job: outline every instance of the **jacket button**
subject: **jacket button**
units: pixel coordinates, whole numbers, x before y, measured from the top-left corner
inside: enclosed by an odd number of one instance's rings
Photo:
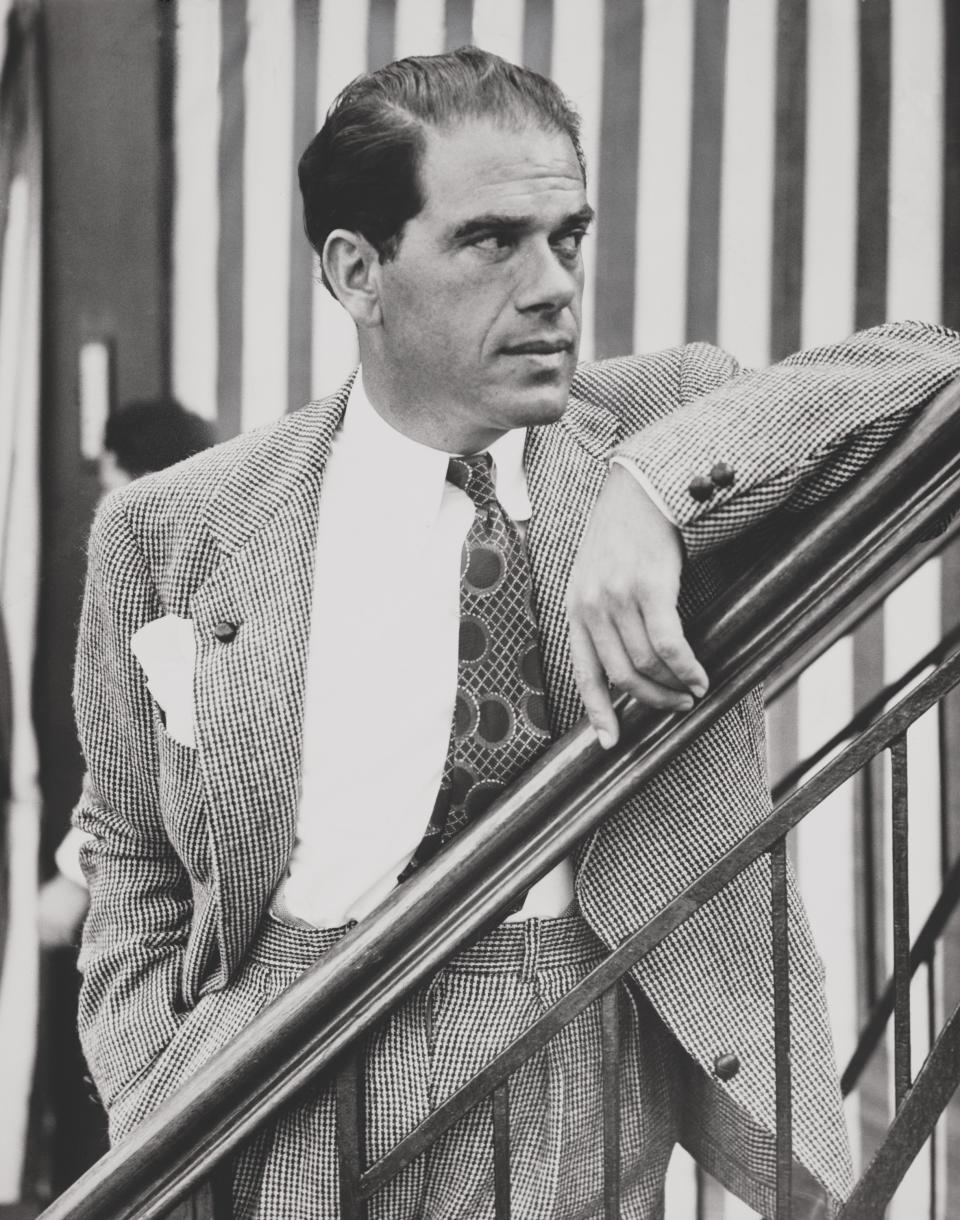
[[[728,464],[724,462],[716,462],[710,472],[710,478],[714,485],[720,488],[726,488],[733,485],[736,477],[734,469]]]
[[[699,502],[704,502],[708,500],[713,496],[715,489],[714,485],[711,480],[701,475],[697,475],[689,482],[688,491],[692,498]]]
[[[231,643],[235,638],[238,631],[238,625],[226,621],[222,621],[215,624],[213,628],[213,635],[220,643]]]
[[[727,1081],[733,1078],[740,1070],[740,1063],[738,1057],[732,1053],[724,1053],[717,1056],[714,1062],[714,1072],[717,1077],[723,1081]]]

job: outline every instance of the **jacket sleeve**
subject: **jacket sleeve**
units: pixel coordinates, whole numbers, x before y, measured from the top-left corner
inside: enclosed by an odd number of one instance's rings
[[[90,541],[88,574],[79,635],[74,691],[78,730],[88,772],[73,822],[91,836],[80,855],[90,890],[90,909],[84,931],[79,964],[83,976],[79,1004],[80,1037],[92,1076],[107,1109],[116,1105],[148,1072],[152,1063],[172,1039],[183,1018],[179,1002],[181,966],[192,910],[188,878],[164,831],[160,811],[155,711],[128,641],[137,629],[163,612],[146,563],[127,520],[121,493],[106,500],[95,522]]]
[[[945,328],[909,322],[889,324],[861,332],[844,342],[804,351],[760,372],[742,372],[730,361],[723,382],[628,437],[615,455],[630,462],[657,491],[681,531],[689,558],[730,541],[778,510],[799,511],[818,502],[855,476],[924,404],[960,373],[960,335]],[[691,345],[689,359],[702,361],[702,345]]]

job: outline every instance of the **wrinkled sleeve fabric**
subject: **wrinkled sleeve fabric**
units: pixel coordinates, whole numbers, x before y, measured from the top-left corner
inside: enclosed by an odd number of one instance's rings
[[[724,380],[628,437],[616,450],[615,458],[629,462],[653,486],[680,529],[689,559],[727,543],[779,510],[800,511],[818,502],[856,476],[920,408],[960,373],[960,334],[939,326],[908,322],[888,324],[860,332],[843,342],[807,350],[761,371],[743,371],[727,356]],[[722,368],[720,357],[705,363],[702,345],[691,345],[684,360],[688,365]],[[710,477],[722,465],[730,482],[720,485]],[[678,379],[685,380],[682,360]]]
[[[105,502],[94,523],[89,546],[89,566],[80,627],[74,686],[75,712],[88,772],[73,823],[88,836],[81,850],[81,862],[90,892],[90,909],[83,936],[79,965],[82,975],[79,1009],[80,1037],[92,1077],[108,1111],[119,1104],[172,1039],[183,1018],[180,1003],[181,965],[192,912],[188,878],[165,833],[161,819],[155,714],[142,674],[128,646],[133,633],[163,612],[145,560],[127,520],[122,501],[115,496]]]

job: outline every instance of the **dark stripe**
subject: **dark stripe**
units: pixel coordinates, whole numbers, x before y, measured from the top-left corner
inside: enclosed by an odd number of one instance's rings
[[[776,117],[770,342],[772,360],[781,359],[801,346],[801,328],[804,216],[806,88],[807,52],[807,0],[780,0],[778,7],[776,77]]]
[[[217,393],[219,434],[223,439],[234,435],[241,430],[244,262],[243,257],[244,224],[243,197],[245,109],[244,98],[244,69],[247,46],[247,0],[221,4],[221,51],[220,74],[221,124],[219,144],[220,226],[218,248],[218,311],[219,319]]]
[[[446,0],[445,11],[445,49],[450,50],[472,43],[473,37],[472,23],[473,19],[473,5],[472,0]]]
[[[553,29],[553,0],[527,0],[525,8],[523,36],[523,62],[525,66],[545,76],[550,76],[552,61]]]
[[[311,359],[313,264],[309,244],[304,233],[302,203],[294,174],[290,229],[288,410],[295,410],[309,399],[311,390]],[[294,98],[293,132],[294,154],[298,159],[315,133],[316,122],[318,53],[319,0],[297,0],[294,10]]]
[[[395,51],[395,31],[396,21],[395,0],[370,0],[367,45],[367,65],[369,71],[375,71],[394,59]]]
[[[157,7],[158,59],[158,148],[159,170],[158,229],[159,256],[158,299],[159,355],[159,378],[162,395],[170,396],[172,383],[172,283],[173,261],[173,218],[176,187],[175,131],[174,113],[176,78],[176,55],[177,5],[162,4]]]
[[[890,0],[873,0],[859,7],[859,129],[855,321],[858,329],[884,320],[886,312],[890,107]],[[861,1027],[877,997],[878,983],[885,973],[885,931],[888,909],[883,846],[884,771],[880,758],[865,766],[855,788],[855,854],[858,877],[856,917],[857,939],[858,1011]],[[863,1075],[859,1091],[861,1144],[864,1163],[869,1161],[884,1140],[891,1116],[889,1106],[890,1062],[886,1043],[880,1045]],[[854,706],[859,706],[883,684],[883,611],[877,611],[854,635]]]
[[[895,1104],[898,1110],[905,1100],[911,1081],[911,995],[909,903],[907,751],[905,735],[894,740],[891,746],[893,919],[894,995]]]
[[[640,67],[642,46],[643,4],[635,0],[606,0],[604,11],[604,59],[600,156],[597,195],[600,224],[598,230],[596,312],[596,354],[600,357],[625,354],[633,350],[636,245],[637,175],[639,155]]]
[[[960,328],[960,5],[947,2],[944,6],[944,129],[945,135],[943,201],[943,322],[950,327]]]
[[[960,6],[948,2],[944,6],[944,179],[943,183],[942,320],[947,326],[960,327]],[[941,706],[940,737],[943,837],[942,861],[944,865],[960,857],[960,755],[955,746],[960,730],[960,689],[948,693]],[[941,1121],[944,1186],[943,1215],[960,1215],[960,1108],[949,1105]],[[944,553],[941,571],[941,601],[944,629],[960,620],[960,543],[955,543]],[[956,997],[960,978],[960,925],[955,918],[946,929],[941,943],[945,987],[949,995]]]
[[[689,251],[687,275],[687,339],[715,342],[717,335],[719,264],[721,172],[722,166],[724,84],[727,35],[727,0],[697,0],[695,15],[689,216]]]
[[[771,849],[771,919],[774,1008],[775,1095],[776,1121],[776,1220],[791,1220],[793,1140],[790,991],[790,954],[788,908],[786,839],[782,839]]]
[[[861,4],[859,12],[860,54],[858,216],[856,271],[857,277],[856,324],[859,329],[885,320],[888,252],[888,212],[891,79],[891,24],[889,0],[871,0],[870,4]]]
[[[942,700],[938,727],[940,765],[942,837],[941,862],[944,868],[960,858],[960,754],[955,745],[960,738],[960,688],[955,688]],[[942,1120],[945,1191],[943,1215],[960,1215],[960,1109],[951,1105]],[[955,542],[944,551],[941,563],[941,610],[944,632],[960,621],[960,543]],[[944,1005],[948,1007],[948,997],[956,998],[960,976],[960,920],[953,918],[947,925],[942,935],[941,946],[945,990]],[[957,49],[956,37],[960,32],[960,20],[955,18],[947,25],[948,43],[953,36],[953,54]],[[949,276],[949,252],[944,248],[944,274]],[[947,91],[960,92],[950,85],[948,76]]]

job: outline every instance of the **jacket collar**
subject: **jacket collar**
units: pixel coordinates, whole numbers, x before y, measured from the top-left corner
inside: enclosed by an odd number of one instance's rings
[[[329,457],[332,440],[342,420],[356,372],[337,391],[289,416],[281,423],[252,434],[237,460],[207,504],[206,523],[211,535],[226,554],[234,554],[292,503],[318,502],[323,470]]]

